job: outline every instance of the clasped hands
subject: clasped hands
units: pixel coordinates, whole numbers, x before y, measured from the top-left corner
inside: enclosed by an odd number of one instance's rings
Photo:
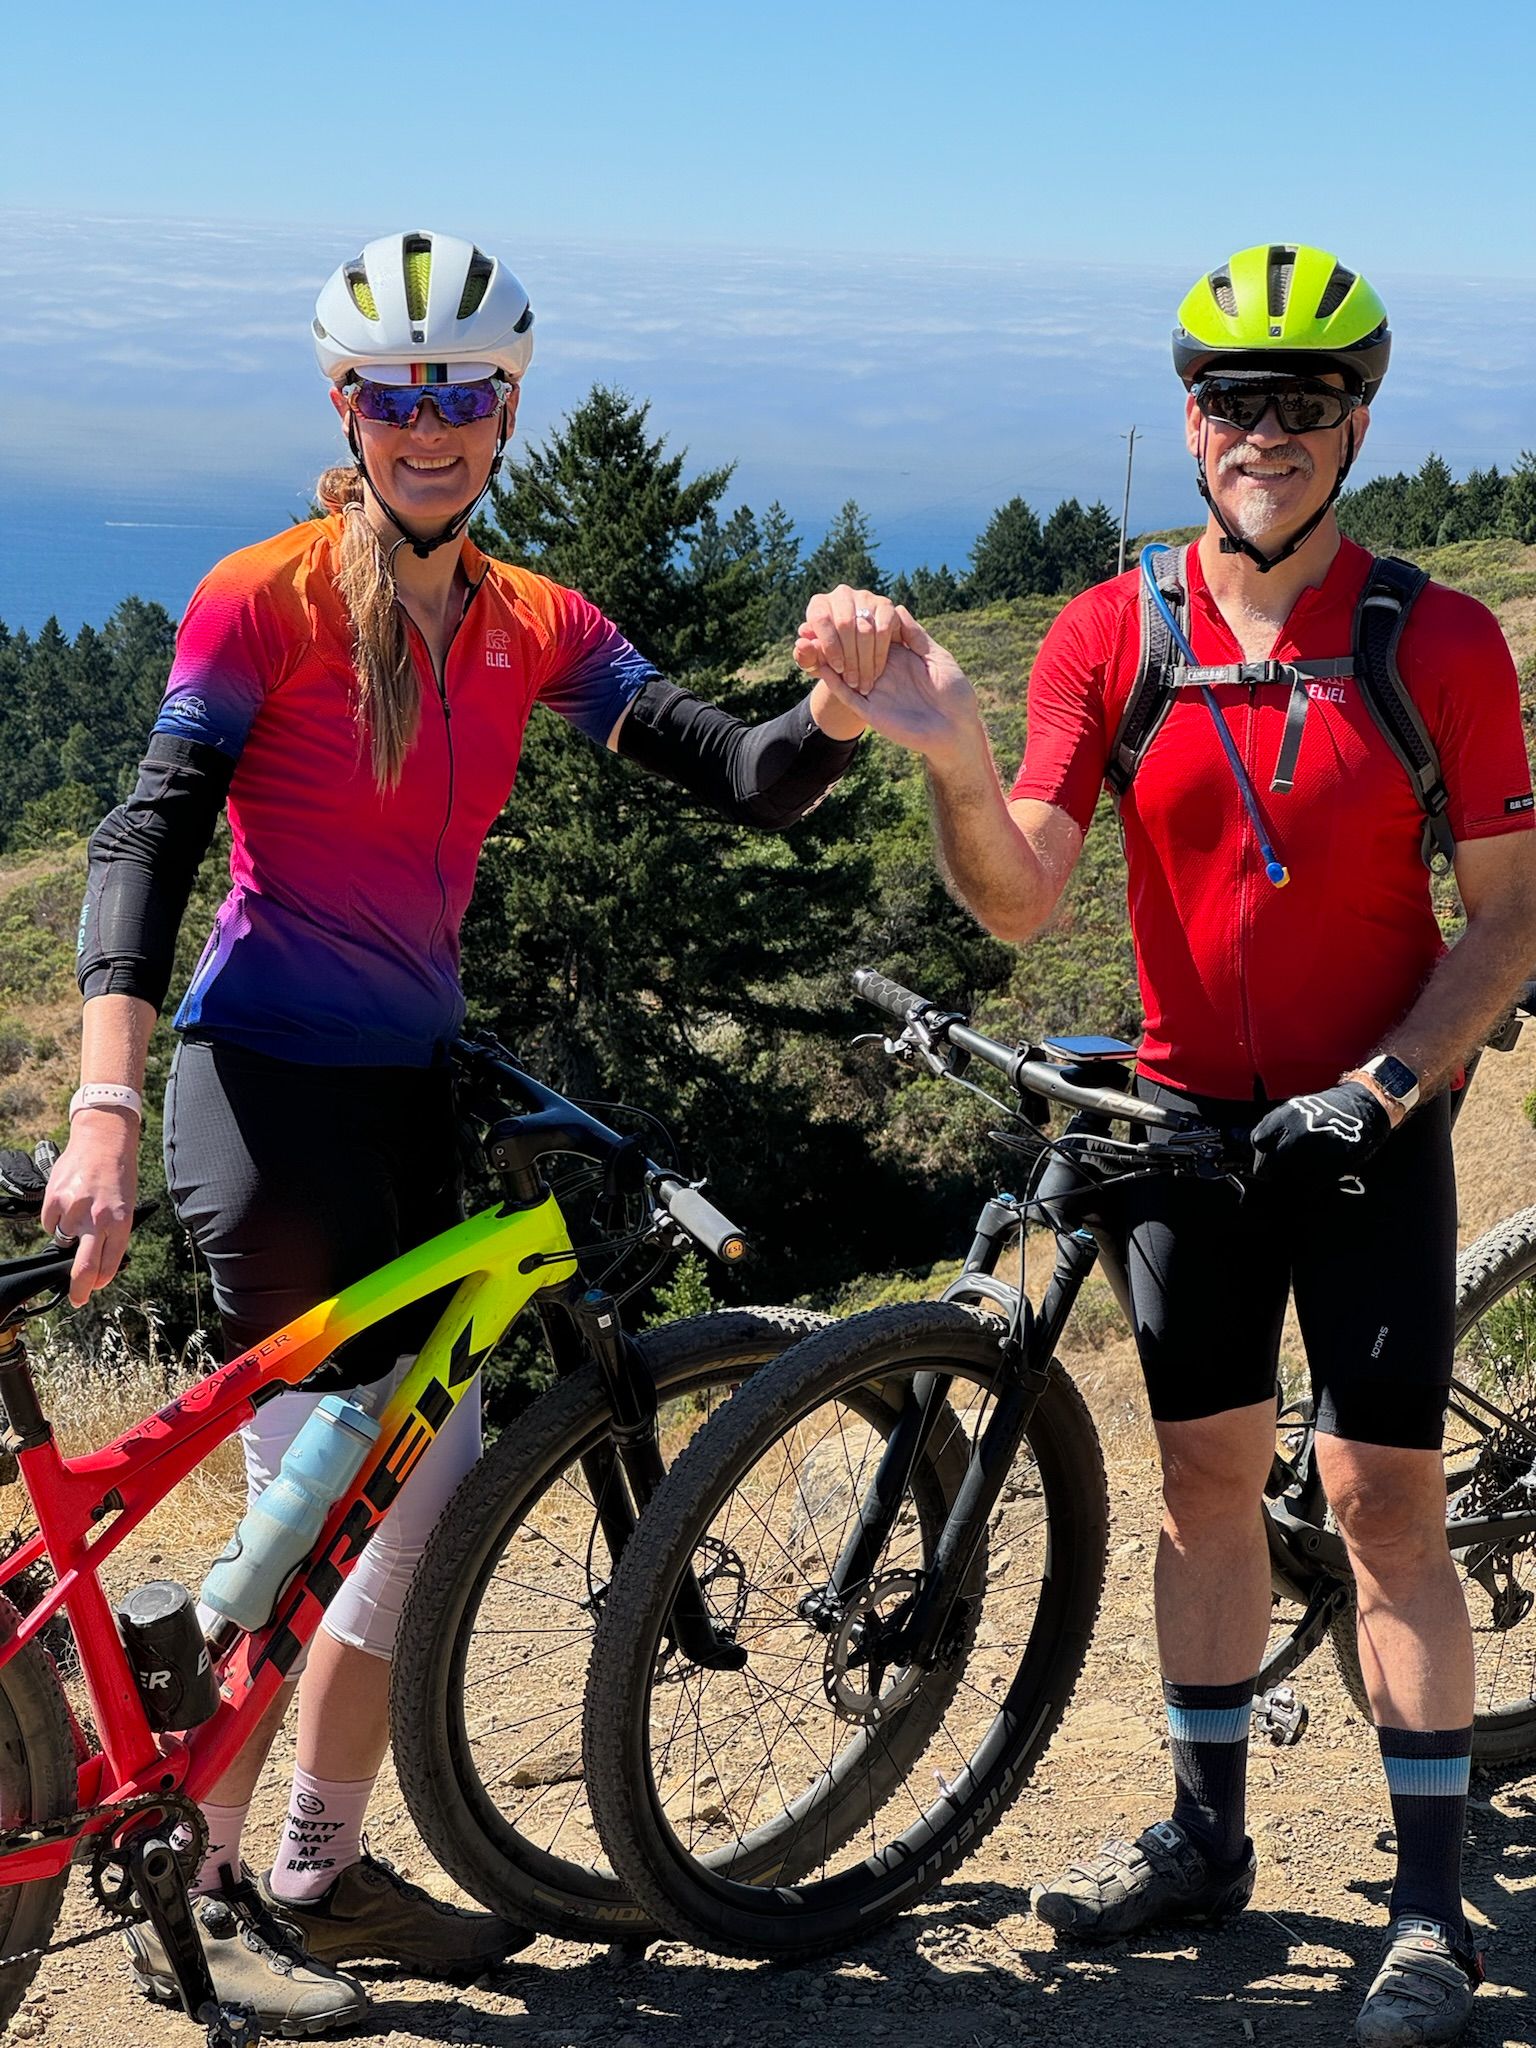
[[[958,751],[982,731],[973,690],[953,657],[927,634],[907,609],[875,593],[842,585],[811,598],[793,650],[795,663],[825,686],[835,702],[889,739],[934,761]]]

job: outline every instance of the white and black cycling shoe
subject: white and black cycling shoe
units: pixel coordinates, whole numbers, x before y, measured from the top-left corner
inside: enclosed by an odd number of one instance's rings
[[[1257,1867],[1252,1841],[1245,1841],[1243,1858],[1229,1868],[1215,1867],[1179,1824],[1167,1820],[1145,1830],[1134,1843],[1112,1837],[1091,1860],[1070,1864],[1061,1876],[1037,1892],[1033,1901],[1037,1916],[1062,1935],[1078,1941],[1109,1941],[1155,1926],[1189,1922],[1216,1923],[1244,1909],[1253,1893]]]
[[[1484,1975],[1481,1957],[1464,1938],[1456,1941],[1446,1923],[1405,1913],[1391,1923],[1384,1957],[1356,2021],[1355,2040],[1360,2048],[1434,2048],[1460,2040],[1470,2018],[1474,1994]]]

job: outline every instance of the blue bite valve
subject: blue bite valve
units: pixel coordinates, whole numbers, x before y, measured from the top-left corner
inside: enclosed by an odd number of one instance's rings
[[[1290,878],[1289,869],[1273,857],[1266,861],[1265,871],[1268,881],[1277,888],[1282,888],[1288,885]]]

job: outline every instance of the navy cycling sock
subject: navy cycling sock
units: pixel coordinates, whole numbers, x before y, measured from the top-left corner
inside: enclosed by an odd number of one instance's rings
[[[1223,1686],[1179,1685],[1163,1681],[1177,1793],[1173,1818],[1214,1865],[1236,1863],[1244,1853],[1247,1746],[1255,1681]]]
[[[1464,1928],[1461,1869],[1470,1769],[1471,1729],[1422,1732],[1383,1727],[1377,1729],[1387,1779],[1398,1846],[1398,1865],[1389,1908],[1392,1918],[1410,1912],[1448,1924],[1455,1936]]]

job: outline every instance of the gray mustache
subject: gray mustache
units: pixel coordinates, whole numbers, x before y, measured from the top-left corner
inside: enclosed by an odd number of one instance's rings
[[[1307,478],[1315,472],[1315,464],[1306,449],[1297,443],[1285,443],[1261,453],[1240,443],[1221,455],[1217,473],[1223,475],[1232,470],[1241,470],[1271,462],[1285,462]]]

